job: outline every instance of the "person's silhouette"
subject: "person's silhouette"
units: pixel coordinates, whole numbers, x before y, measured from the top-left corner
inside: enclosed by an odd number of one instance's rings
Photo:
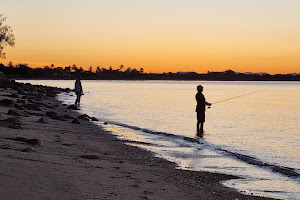
[[[80,103],[81,95],[83,95],[83,91],[80,79],[80,78],[79,76],[76,80],[75,84],[75,88],[74,91],[77,97],[75,101],[75,105],[78,105],[79,107]]]
[[[206,105],[211,105],[211,103],[206,102],[204,95],[202,94],[203,90],[203,86],[198,84],[197,89],[198,92],[195,97],[197,102],[196,110],[197,114],[197,135],[200,135],[198,136],[203,137],[203,131],[204,133],[203,127],[205,120],[205,115]]]

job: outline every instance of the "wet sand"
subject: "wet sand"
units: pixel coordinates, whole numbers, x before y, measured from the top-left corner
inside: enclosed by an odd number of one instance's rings
[[[55,88],[46,89],[29,85],[12,83],[2,84],[0,86],[0,193],[1,199],[187,199],[191,200],[195,199],[268,199],[243,194],[222,185],[220,181],[237,178],[229,175],[181,170],[175,168],[175,164],[160,158],[155,157],[151,152],[132,146],[127,145],[95,123],[91,122],[87,116],[78,119],[79,124],[72,123],[74,119],[81,115],[78,111],[74,111],[55,99],[55,94],[62,91]]]

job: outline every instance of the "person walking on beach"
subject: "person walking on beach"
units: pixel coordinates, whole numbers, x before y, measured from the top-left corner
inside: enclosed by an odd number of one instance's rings
[[[207,102],[206,101],[206,100],[203,94],[202,95],[203,90],[203,86],[198,84],[197,89],[198,92],[195,97],[197,102],[196,110],[197,114],[197,134],[203,134],[203,127],[205,120],[205,115],[206,105],[210,106],[212,104]]]
[[[75,87],[74,91],[77,97],[75,101],[75,105],[79,105],[78,106],[80,105],[80,101],[82,94],[83,96],[83,91],[80,79],[80,77],[78,77],[75,82]]]

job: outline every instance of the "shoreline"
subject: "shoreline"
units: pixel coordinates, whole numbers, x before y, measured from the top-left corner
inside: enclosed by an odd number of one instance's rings
[[[0,89],[0,118],[0,136],[1,166],[0,193],[3,199],[272,199],[242,194],[235,190],[224,186],[220,182],[226,180],[238,178],[230,175],[175,169],[175,164],[164,159],[155,157],[153,153],[137,147],[129,145],[98,125],[89,121],[86,116],[78,120],[80,124],[71,123],[74,119],[81,115],[79,111],[75,111],[58,101],[51,93],[59,93],[60,89],[11,82],[5,87],[1,82]],[[9,109],[18,111],[21,116],[9,115]],[[41,142],[33,145],[27,141],[31,139],[36,139]],[[11,99],[11,104],[3,104],[3,99]],[[43,117],[42,123],[36,122]]]

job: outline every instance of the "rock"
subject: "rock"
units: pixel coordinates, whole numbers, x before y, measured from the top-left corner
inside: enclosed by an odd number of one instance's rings
[[[26,148],[25,148],[21,151],[24,152],[35,152],[33,148],[28,147]]]
[[[1,73],[0,71],[0,82],[8,82],[9,80],[2,71]]]
[[[67,93],[70,93],[72,90],[69,88],[65,88],[63,91]]]
[[[21,137],[15,137],[17,138],[12,138],[12,140],[19,141],[26,142],[29,140],[27,138]]]
[[[37,122],[41,123],[48,124],[50,123],[48,119],[44,117],[41,117]]]
[[[91,120],[94,121],[100,121],[96,118],[94,117],[93,116]]]
[[[14,93],[13,92],[10,96],[10,97],[15,98],[20,98],[20,96],[18,94]]]
[[[59,116],[59,120],[63,121],[67,121],[66,120],[63,116]]]
[[[46,111],[46,116],[47,116],[51,118],[55,118],[59,117],[57,113],[53,111],[48,111],[47,113]]]
[[[92,118],[90,117],[86,114],[82,114],[84,115],[80,115],[76,118],[81,119],[88,121]]]
[[[76,110],[79,110],[77,106],[75,105],[70,105],[69,104],[68,109]]]
[[[91,118],[91,117],[86,114],[82,114],[84,115],[80,115],[77,117],[78,119]]]
[[[38,139],[28,139],[26,142],[27,144],[40,146],[41,147],[45,146],[44,145],[42,141]]]
[[[79,157],[90,159],[100,159],[98,156],[94,155],[83,155]]]
[[[6,120],[8,118],[4,116],[5,115],[0,114],[0,120]]]
[[[76,124],[80,124],[79,120],[75,118],[72,122],[72,123]]]
[[[52,111],[48,111],[47,113],[46,111],[46,116],[47,116],[53,119],[64,121],[66,121],[64,117],[58,115],[56,112]]]
[[[16,103],[16,101],[12,99],[4,99],[0,102],[2,102],[2,105],[9,107],[13,107]]]
[[[22,105],[18,104],[14,104],[16,105],[14,107],[19,110],[24,110],[25,109]]]
[[[104,125],[108,125],[108,123],[106,122],[104,122]]]
[[[17,94],[25,95],[26,94],[24,90],[23,89],[23,88],[17,86],[13,88],[19,93]]]
[[[24,129],[21,127],[21,123],[20,120],[19,120],[15,118],[5,118],[7,119],[0,120],[0,126],[5,127],[7,127],[17,129]]]
[[[14,109],[9,109],[8,114],[9,115],[19,116],[28,117],[30,116],[30,114],[24,111],[22,111]]]
[[[46,96],[49,97],[55,97],[57,95],[51,92],[47,92]]]

